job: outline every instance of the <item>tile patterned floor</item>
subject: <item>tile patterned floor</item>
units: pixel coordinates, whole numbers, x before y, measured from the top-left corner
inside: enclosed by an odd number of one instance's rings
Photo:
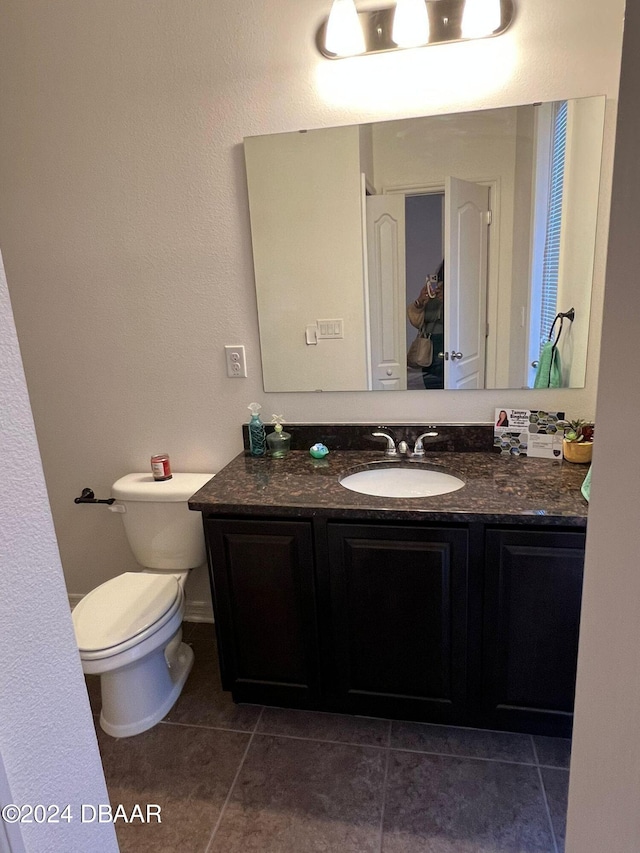
[[[185,623],[184,638],[195,650],[195,665],[179,701],[161,724],[137,737],[115,740],[96,728],[112,805],[160,804],[162,824],[115,823],[121,853],[331,853],[563,853],[570,745],[569,740],[250,706],[235,706],[219,683],[213,626]],[[94,714],[99,714],[100,702],[98,677],[86,677]]]

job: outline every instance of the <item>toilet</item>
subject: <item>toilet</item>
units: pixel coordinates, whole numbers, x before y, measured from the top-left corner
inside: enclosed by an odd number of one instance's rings
[[[167,714],[178,698],[193,664],[193,650],[182,642],[182,621],[185,605],[184,586],[190,570],[203,564],[206,558],[201,516],[188,510],[187,499],[212,478],[212,474],[174,473],[171,479],[156,482],[151,474],[133,473],[120,478],[112,487],[112,496],[117,500],[108,508],[121,514],[128,540],[141,571],[126,572],[102,584],[82,598],[73,611],[72,618],[84,673],[100,675],[102,699],[100,725],[107,734],[120,738],[138,734],[154,726]]]

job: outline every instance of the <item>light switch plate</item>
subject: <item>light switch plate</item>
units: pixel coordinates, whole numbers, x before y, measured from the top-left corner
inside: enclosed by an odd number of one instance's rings
[[[343,338],[343,319],[331,319],[329,320],[317,320],[316,322],[318,330],[317,338],[320,340],[335,339],[339,339]]]

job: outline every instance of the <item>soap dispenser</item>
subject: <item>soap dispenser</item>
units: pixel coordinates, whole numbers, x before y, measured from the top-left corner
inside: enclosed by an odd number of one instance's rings
[[[276,458],[284,457],[290,451],[290,445],[291,435],[283,430],[282,423],[283,419],[282,416],[273,414],[271,422],[275,424],[274,431],[267,436],[267,441],[271,457]]]
[[[265,428],[259,414],[261,407],[258,403],[251,403],[248,407],[252,414],[248,427],[250,452],[251,456],[258,457],[264,456],[266,452],[266,445]]]

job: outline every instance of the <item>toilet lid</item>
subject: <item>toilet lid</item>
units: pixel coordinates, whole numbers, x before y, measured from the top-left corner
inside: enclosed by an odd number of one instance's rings
[[[72,615],[78,647],[82,651],[98,651],[116,646],[133,638],[161,620],[174,606],[181,593],[179,582],[173,575],[160,575],[145,573],[128,572],[106,582],[87,594],[74,609]]]

